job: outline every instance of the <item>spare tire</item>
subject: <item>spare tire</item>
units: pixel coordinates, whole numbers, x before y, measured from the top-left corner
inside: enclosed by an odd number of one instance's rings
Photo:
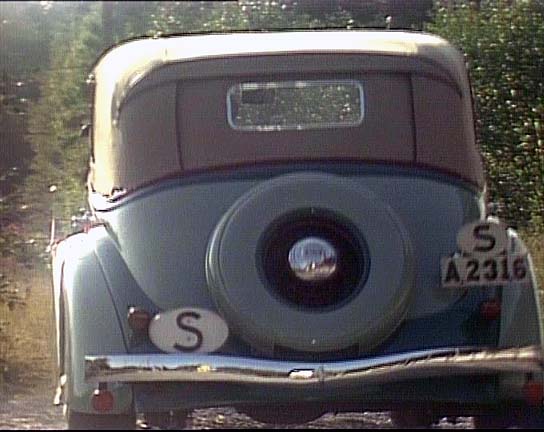
[[[366,352],[382,342],[400,325],[407,311],[414,279],[414,262],[411,244],[407,231],[392,209],[372,192],[344,177],[320,173],[297,173],[283,176],[267,181],[252,189],[235,202],[218,223],[210,239],[206,259],[206,277],[212,297],[233,333],[263,352],[272,353],[277,346],[303,352],[328,352],[356,346],[359,352]],[[339,278],[350,286],[346,294],[331,298],[323,304],[315,304],[311,301],[297,303],[298,297],[289,298],[281,292],[286,279],[271,277],[267,260],[278,254],[274,238],[281,239],[284,232],[287,250],[298,240],[294,234],[288,234],[291,220],[303,228],[300,237],[328,237],[323,242],[346,250],[346,268],[355,262],[359,269]],[[293,289],[305,289],[304,280]],[[279,268],[278,272],[290,273],[290,268]],[[328,290],[334,289],[335,283],[326,285]],[[316,287],[324,286],[320,281]]]

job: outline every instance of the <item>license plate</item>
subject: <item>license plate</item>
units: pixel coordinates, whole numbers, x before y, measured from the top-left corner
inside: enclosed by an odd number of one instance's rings
[[[161,312],[152,319],[149,329],[149,336],[152,342],[164,352],[173,353],[209,353],[218,350],[224,343],[228,337],[229,331],[227,324],[220,316],[209,310],[193,307],[188,307]]]
[[[482,286],[504,286],[513,282],[518,283],[529,282],[530,276],[528,270],[527,254],[513,254],[491,257],[446,257],[441,259],[441,283],[443,287],[450,287],[454,288],[459,287]]]

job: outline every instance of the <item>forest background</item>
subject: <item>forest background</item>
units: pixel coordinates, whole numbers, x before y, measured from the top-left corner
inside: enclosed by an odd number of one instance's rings
[[[488,200],[497,204],[495,213],[508,224],[520,230],[533,255],[542,288],[544,276],[544,0],[496,0],[492,1],[428,0],[241,0],[237,2],[34,2],[0,2],[0,384],[10,371],[10,350],[14,343],[10,323],[29,300],[28,273],[48,272],[49,256],[47,251],[51,218],[55,217],[58,228],[67,235],[76,219],[87,209],[85,183],[89,150],[88,139],[81,137],[81,126],[90,122],[87,79],[93,62],[108,47],[123,40],[139,36],[159,37],[164,34],[186,32],[334,27],[338,28],[383,27],[422,30],[443,36],[464,52],[471,77],[475,107],[477,139],[483,155],[487,178]]]

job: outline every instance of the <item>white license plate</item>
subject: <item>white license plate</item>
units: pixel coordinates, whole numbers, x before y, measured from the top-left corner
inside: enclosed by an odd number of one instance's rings
[[[486,286],[490,285],[495,286],[502,286],[507,285],[513,282],[519,283],[528,282],[530,278],[528,269],[527,254],[513,254],[508,256],[504,255],[492,257],[446,257],[441,259],[441,285],[444,287],[453,287]]]
[[[149,336],[152,342],[164,352],[173,353],[209,353],[218,350],[228,338],[229,332],[227,324],[218,314],[206,309],[193,307],[187,307],[161,312],[152,319],[149,329]]]

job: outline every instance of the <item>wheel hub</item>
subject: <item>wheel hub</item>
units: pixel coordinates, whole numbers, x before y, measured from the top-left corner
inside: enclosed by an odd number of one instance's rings
[[[298,278],[304,281],[321,281],[329,278],[335,273],[337,266],[337,250],[327,241],[317,237],[307,237],[296,242],[291,249],[288,256],[289,264],[291,269]]]

